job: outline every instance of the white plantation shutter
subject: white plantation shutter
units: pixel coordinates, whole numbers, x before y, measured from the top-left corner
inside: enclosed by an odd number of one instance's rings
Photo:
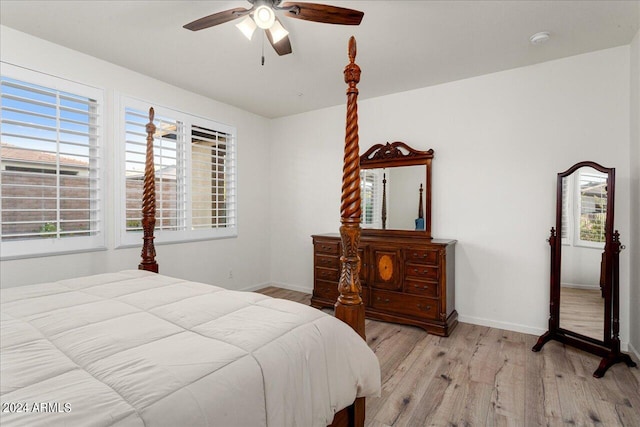
[[[236,211],[235,129],[225,125],[166,108],[155,107],[154,123],[157,129],[154,138],[154,158],[156,181],[156,242],[181,241],[233,236],[237,234]],[[122,221],[124,222],[120,236],[120,244],[139,244],[141,229],[141,204],[146,152],[146,124],[148,120],[148,104],[123,97],[124,131],[124,197]]]
[[[0,87],[1,111],[0,186],[2,258],[15,257],[90,249],[104,246],[104,225],[102,209],[101,134],[102,91],[75,83],[7,66],[3,70],[19,72],[39,84],[2,75]]]
[[[362,211],[361,215],[363,228],[382,228],[382,206],[383,186],[382,182],[383,176],[382,170],[378,169],[362,169],[360,172]]]
[[[192,228],[197,229],[235,227],[235,160],[233,146],[233,135],[193,125],[191,135],[192,182]]]
[[[580,229],[579,238],[581,242],[605,243],[605,229],[607,194],[607,175],[590,168],[579,171],[579,231]]]
[[[571,219],[572,215],[571,215],[573,203],[571,203],[573,196],[571,180],[572,181],[571,177],[562,177],[562,198],[561,227],[560,236],[563,243],[566,243],[570,241],[572,233]]]
[[[154,158],[156,185],[156,228],[160,230],[179,230],[185,228],[184,221],[186,209],[185,196],[186,191],[185,184],[186,167],[185,162],[185,126],[179,120],[156,115],[154,122],[157,128],[154,140]],[[148,114],[127,107],[125,121],[126,125],[125,152],[126,201],[125,228],[129,230],[142,230],[141,221],[142,215],[141,208],[146,152],[146,124],[148,120]]]

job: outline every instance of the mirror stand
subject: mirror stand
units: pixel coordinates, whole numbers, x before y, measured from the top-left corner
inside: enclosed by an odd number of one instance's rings
[[[615,169],[604,167],[594,162],[581,162],[558,174],[556,208],[556,227],[551,229],[548,241],[551,247],[550,290],[550,313],[548,331],[541,336],[531,350],[538,353],[548,341],[555,340],[603,357],[593,376],[597,378],[603,377],[609,367],[622,361],[629,367],[637,366],[630,356],[620,351],[619,326],[619,255],[622,248],[619,232],[613,229],[615,181]],[[585,279],[586,272],[595,272],[598,277],[591,281]],[[590,263],[576,263],[575,259],[590,259]],[[562,257],[563,245],[567,252],[564,266]],[[596,327],[589,329],[583,325],[595,322]],[[588,312],[594,304],[597,310]],[[572,300],[574,294],[581,296]],[[586,264],[594,264],[597,257],[597,266]],[[577,251],[581,251],[580,256],[576,256]],[[582,281],[588,285],[578,285]],[[594,294],[596,303],[592,304]],[[605,250],[600,256],[600,249]]]

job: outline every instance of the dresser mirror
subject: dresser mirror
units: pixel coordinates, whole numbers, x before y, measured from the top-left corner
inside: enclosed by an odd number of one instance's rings
[[[550,305],[549,330],[541,336],[532,350],[539,351],[546,342],[553,339],[601,356],[602,361],[594,373],[594,377],[602,377],[611,365],[623,361],[630,366],[635,366],[629,356],[620,352],[619,327],[619,254],[622,247],[618,232],[614,230],[615,169],[604,167],[594,162],[587,161],[575,164],[566,171],[558,173],[556,195],[556,224],[548,240],[551,246]]]
[[[433,157],[433,150],[423,151],[416,150],[401,142],[374,145],[360,157],[362,214],[362,227],[365,234],[374,233],[378,230],[391,230],[418,233],[431,237],[431,164]]]

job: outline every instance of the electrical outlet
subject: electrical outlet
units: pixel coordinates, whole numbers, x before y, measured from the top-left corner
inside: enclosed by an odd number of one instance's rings
[[[231,279],[233,279],[233,271],[231,270],[229,270],[228,278]]]

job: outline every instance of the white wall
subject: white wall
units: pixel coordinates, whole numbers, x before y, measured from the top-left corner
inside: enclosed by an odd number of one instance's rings
[[[585,288],[599,288],[601,268],[601,260],[603,249],[570,245],[562,245],[561,252],[562,261],[561,270],[561,282],[562,286]]]
[[[224,286],[230,288],[245,288],[266,283],[269,279],[269,187],[260,178],[268,175],[269,165],[263,160],[269,156],[269,120],[177,88],[120,67],[2,26],[0,30],[0,57],[2,61],[105,89],[107,124],[106,128],[107,158],[111,165],[118,142],[114,128],[115,92],[149,101],[151,105],[167,106],[237,127],[238,134],[238,189],[239,199],[238,214],[239,234],[237,238],[192,243],[156,246],[161,273]],[[77,276],[137,267],[140,259],[140,248],[114,249],[115,221],[112,203],[107,203],[108,250],[79,254],[6,261],[0,263],[0,282],[3,287],[35,283]],[[106,182],[107,201],[114,200],[114,182]],[[233,278],[229,279],[229,270],[233,270]]]
[[[627,242],[630,236],[629,93],[629,45],[526,67],[359,102],[359,124],[361,153],[375,143],[400,140],[420,150],[434,148],[433,175],[433,237],[458,239],[456,258],[456,306],[462,321],[539,334],[546,330],[549,306],[549,249],[546,239],[555,221],[555,175],[579,161],[590,160],[617,169],[615,226]],[[345,119],[345,105],[274,120],[273,125],[271,181],[274,185],[271,207],[271,281],[293,288],[312,289],[313,272],[311,234],[335,232],[339,229],[339,201]],[[621,257],[621,335],[624,342],[629,338],[629,254],[626,250]],[[359,88],[362,96],[367,94],[367,72],[364,68]],[[343,78],[337,71],[335,79]]]
[[[630,307],[633,307],[630,317],[631,329],[630,346],[640,359],[640,308],[640,260],[640,30],[635,36],[630,47],[631,52],[630,83],[631,87],[630,141],[631,199],[631,233],[628,246],[630,258],[632,262],[630,278],[631,287],[630,294]]]

